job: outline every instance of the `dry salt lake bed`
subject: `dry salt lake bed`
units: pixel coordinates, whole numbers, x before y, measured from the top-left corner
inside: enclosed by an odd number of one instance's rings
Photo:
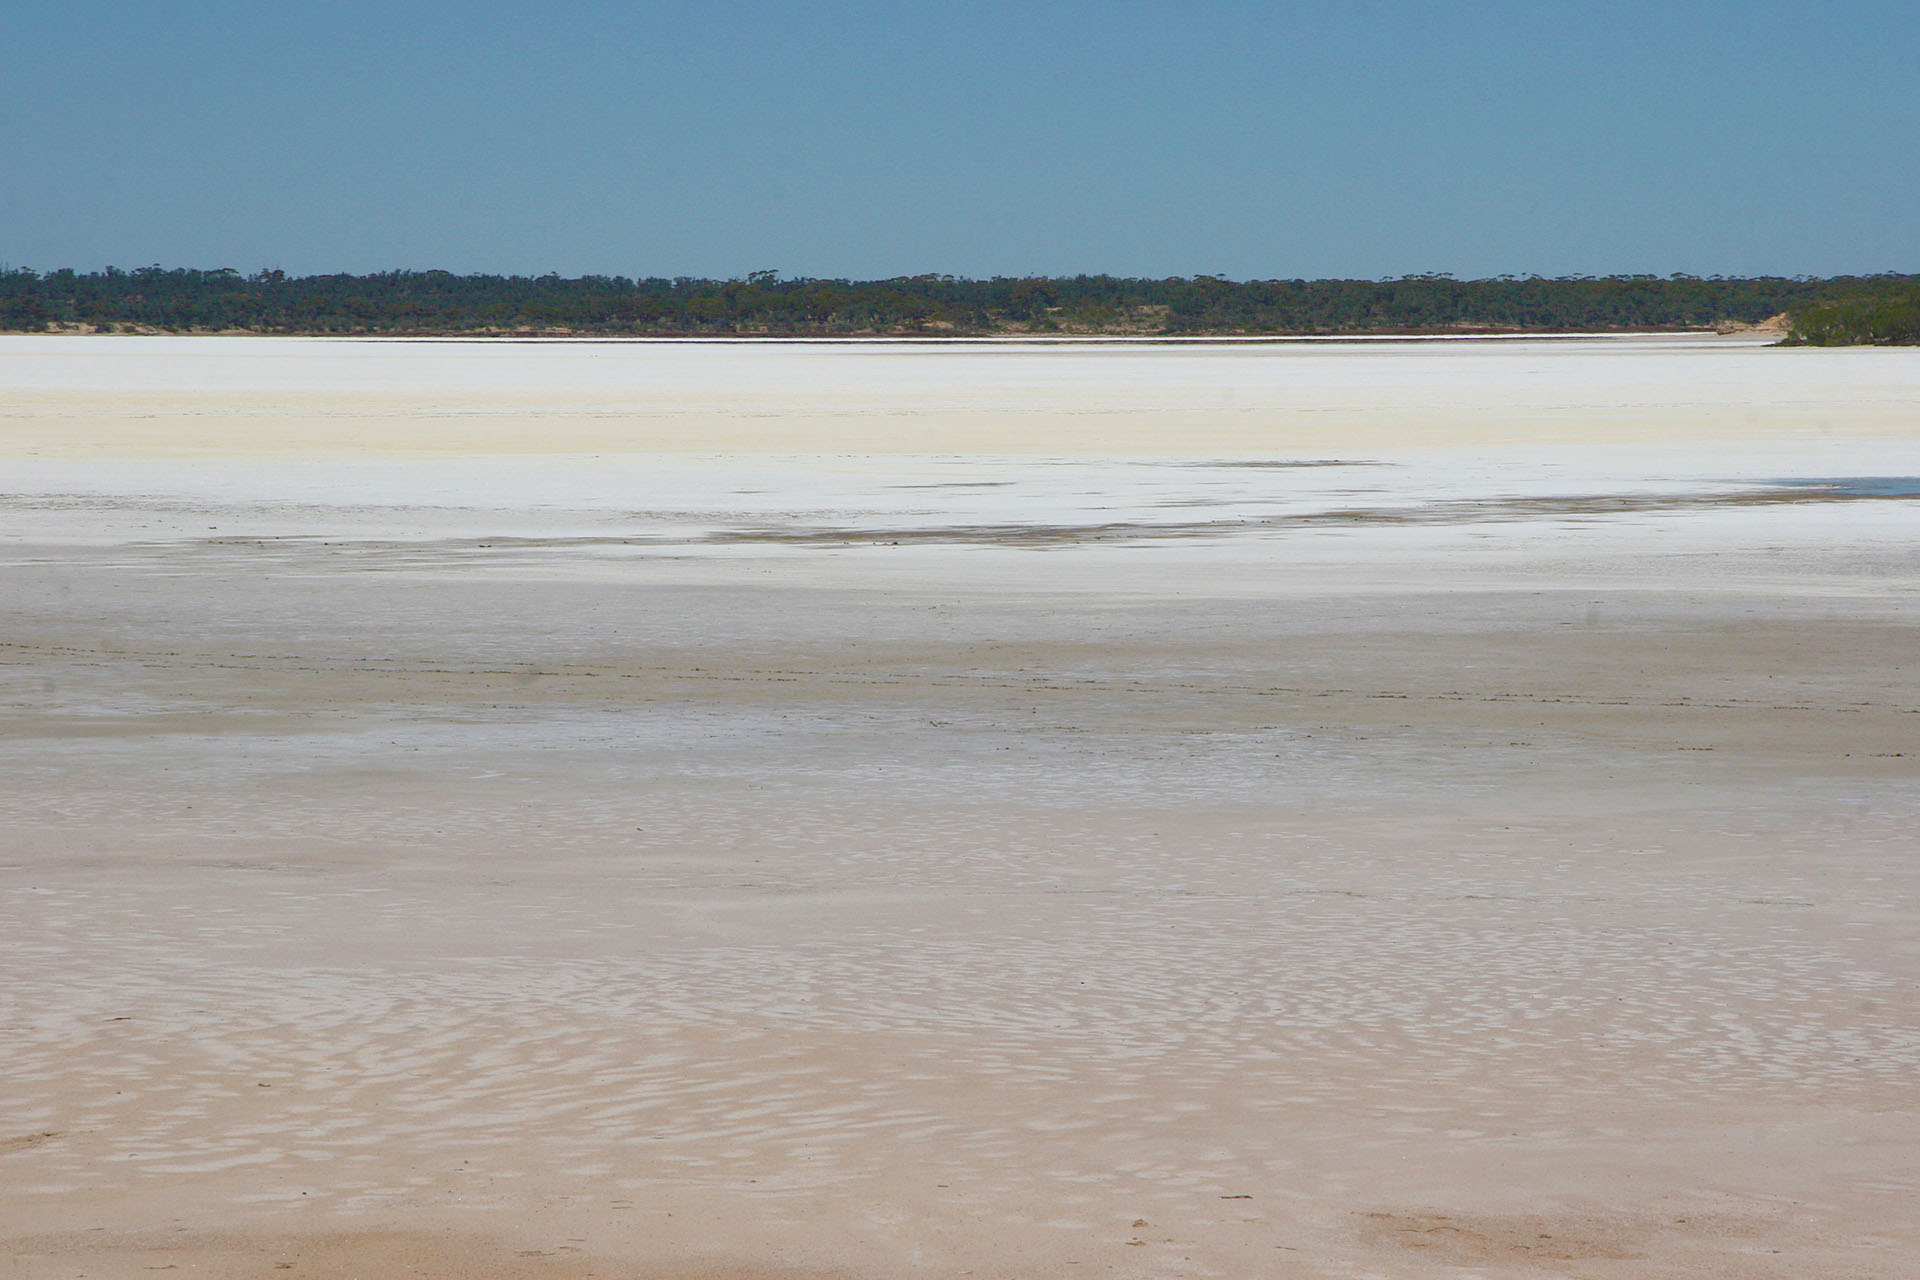
[[[1920,350],[1781,350],[1718,337],[1377,344],[500,343],[0,337],[0,1278],[207,1276],[790,1277],[1913,1277],[1920,1266]]]

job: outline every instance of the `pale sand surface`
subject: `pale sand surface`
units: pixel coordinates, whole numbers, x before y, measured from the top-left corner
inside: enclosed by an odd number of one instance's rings
[[[697,1277],[1909,1277],[1920,1272],[1919,500],[1774,487],[1769,480],[1920,475],[1920,352],[1783,352],[1719,340],[1325,349],[556,346],[138,339],[0,339],[0,1277],[293,1276]]]
[[[1742,442],[1836,431],[1910,440],[1917,406],[1913,353],[1897,349],[1771,349],[1750,338],[1682,338],[1370,344],[1034,344],[501,342],[14,336],[0,339],[0,427],[9,457],[226,457],[243,431],[248,455],[451,455],[649,450],[747,452],[1033,453],[1062,456],[1237,450],[1364,448],[1708,439]],[[1621,378],[1619,361],[1630,351],[1635,371]]]

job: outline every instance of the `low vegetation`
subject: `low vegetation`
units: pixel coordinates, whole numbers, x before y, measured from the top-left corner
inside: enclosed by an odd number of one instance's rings
[[[125,271],[0,269],[0,330],[30,331],[232,332],[363,335],[548,334],[660,336],[795,336],[1061,334],[1195,335],[1323,335],[1653,331],[1749,326],[1790,311],[1804,318],[1803,342],[1854,331],[1849,299],[1907,297],[1920,293],[1920,275],[1810,279],[1630,275],[1460,280],[1438,273],[1379,281],[1279,279],[1236,282],[1212,276],[1159,279],[1095,276],[968,279],[933,274],[874,281],[780,277],[769,270],[734,279],[457,275],[440,270],[290,277],[283,272],[152,268]],[[1883,332],[1882,311],[1871,310],[1866,332]]]
[[[1920,284],[1908,277],[1873,291],[1812,305],[1795,312],[1786,341],[1788,345],[1920,345]]]

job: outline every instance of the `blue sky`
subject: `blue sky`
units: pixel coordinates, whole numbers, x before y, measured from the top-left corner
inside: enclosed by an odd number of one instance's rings
[[[46,3],[0,0],[0,263],[28,267],[275,266],[295,273],[420,268],[527,273],[738,276],[760,268],[816,276],[1224,273],[1232,278],[1649,272],[1822,274],[1920,270],[1920,2],[1585,3],[1233,2],[655,3]]]

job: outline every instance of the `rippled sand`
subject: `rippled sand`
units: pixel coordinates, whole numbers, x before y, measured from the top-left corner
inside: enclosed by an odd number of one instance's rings
[[[556,345],[5,338],[0,363],[0,1236],[15,1276],[640,1276],[1908,1277],[1920,1269],[1920,1032],[1916,802],[1920,800],[1920,498],[1860,478],[1920,475],[1920,352],[1787,352],[1716,340],[1349,348]]]

